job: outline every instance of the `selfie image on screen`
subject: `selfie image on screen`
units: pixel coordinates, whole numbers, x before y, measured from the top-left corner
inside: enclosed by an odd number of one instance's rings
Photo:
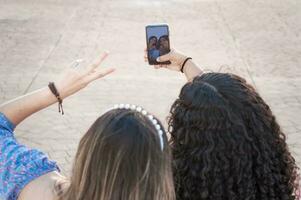
[[[147,34],[148,50],[148,54],[150,63],[154,64],[158,63],[156,61],[156,58],[169,52],[170,51],[169,40],[168,31],[168,27],[166,26],[151,26],[147,27]]]

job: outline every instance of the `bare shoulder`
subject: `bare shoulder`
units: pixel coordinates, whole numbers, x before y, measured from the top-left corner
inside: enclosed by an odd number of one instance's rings
[[[54,188],[56,183],[64,178],[62,175],[57,172],[51,172],[41,176],[27,184],[21,192],[18,198],[18,200],[42,200],[40,199],[47,200],[55,200],[55,192]]]

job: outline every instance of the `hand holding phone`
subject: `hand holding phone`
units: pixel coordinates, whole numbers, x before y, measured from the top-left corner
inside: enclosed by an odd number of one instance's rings
[[[170,70],[179,71],[180,71],[184,73],[186,77],[189,82],[193,80],[193,78],[203,73],[203,72],[199,66],[192,61],[191,60],[192,58],[185,55],[173,49],[170,52],[156,59],[160,62],[158,63],[165,63],[163,62],[168,61],[171,63],[169,64],[161,64],[153,66],[157,69],[161,68],[165,68]]]
[[[159,62],[158,63],[156,59],[160,56],[164,55],[170,52],[170,51],[169,29],[167,24],[158,24],[154,25],[150,25],[146,26],[146,33],[147,53],[148,61],[150,65],[169,64],[170,64],[170,61]]]

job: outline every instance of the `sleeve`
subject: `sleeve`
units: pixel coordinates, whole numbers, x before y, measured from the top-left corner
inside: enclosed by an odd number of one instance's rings
[[[13,135],[13,132],[15,128],[14,124],[8,119],[6,117],[3,113],[0,112],[0,128],[1,132],[0,133],[0,137],[8,135],[10,136]]]
[[[16,200],[18,196],[21,191],[28,183],[36,178],[45,174],[52,171],[60,171],[58,167],[55,162],[49,160],[47,156],[42,152],[35,149],[31,149],[25,146],[18,143],[14,137],[13,133],[15,126],[6,118],[4,114],[0,113],[0,199]]]

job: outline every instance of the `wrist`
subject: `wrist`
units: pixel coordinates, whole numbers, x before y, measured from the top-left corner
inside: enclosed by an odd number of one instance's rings
[[[196,76],[198,76],[203,73],[201,69],[190,59],[191,60],[188,60],[184,68],[184,73],[188,81],[189,82],[193,80]]]
[[[180,70],[183,74],[184,73],[185,68],[187,64],[187,62],[188,62],[193,58],[189,57],[186,57],[182,63]]]
[[[61,81],[54,82],[55,85],[59,94],[60,94],[61,99],[63,100],[72,94],[72,91],[70,91],[70,87],[67,87],[65,83],[62,81]]]
[[[47,104],[48,102],[50,105],[56,103],[58,101],[56,97],[55,96],[51,91],[48,86],[45,87],[41,90],[43,90],[43,94],[44,98],[48,100]]]
[[[62,107],[63,100],[54,82],[50,82],[48,85],[48,87],[51,92],[56,98],[58,103],[58,108],[60,114],[61,112],[63,116],[64,115],[63,106]]]

